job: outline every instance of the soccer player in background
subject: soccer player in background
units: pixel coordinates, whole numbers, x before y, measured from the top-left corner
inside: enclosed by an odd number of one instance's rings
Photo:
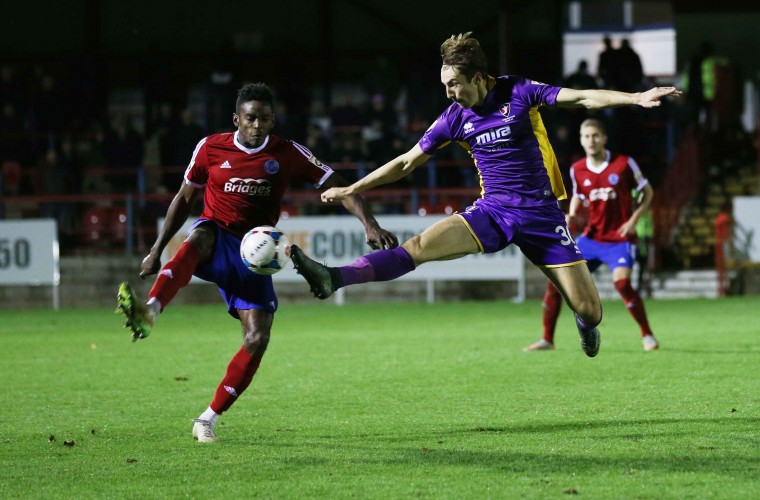
[[[643,346],[646,351],[658,349],[659,345],[651,330],[642,298],[630,283],[636,250],[636,224],[652,203],[654,192],[633,158],[625,155],[615,154],[606,149],[607,139],[606,131],[602,122],[594,118],[583,121],[580,127],[580,142],[587,156],[572,165],[570,171],[573,188],[567,219],[570,226],[584,203],[588,209],[588,218],[582,234],[575,240],[592,273],[604,263],[611,269],[614,285],[632,316],[640,328]],[[555,350],[554,333],[562,302],[561,294],[552,283],[548,282],[543,301],[543,339],[526,347],[524,351]],[[632,194],[633,191],[643,193],[637,207]]]
[[[463,146],[474,159],[482,187],[481,197],[464,211],[445,218],[395,248],[363,256],[350,265],[337,268],[326,267],[308,257],[296,246],[292,246],[292,258],[296,268],[308,282],[313,294],[323,299],[341,287],[364,282],[392,280],[412,271],[424,262],[454,259],[473,253],[493,253],[515,243],[531,262],[539,267],[556,286],[575,314],[582,348],[590,358],[599,352],[600,338],[597,326],[602,320],[601,302],[588,268],[569,231],[557,199],[567,198],[561,175],[538,110],[541,105],[596,109],[633,105],[649,108],[659,106],[661,98],[681,94],[674,87],[658,87],[639,94],[604,90],[581,90],[551,86],[519,76],[492,77],[488,71],[486,57],[476,39],[467,33],[452,36],[441,44],[442,67],[440,75],[446,94],[453,102],[436,120],[412,149],[390,161],[350,186],[329,189],[320,195],[324,202],[340,201],[380,185],[393,182],[410,174],[442,147],[454,142]]]
[[[238,131],[208,136],[198,143],[184,175],[184,181],[168,210],[165,223],[149,253],[141,263],[140,278],[159,272],[145,303],[141,303],[127,282],[119,287],[118,306],[126,317],[126,327],[131,328],[133,341],[148,337],[158,316],[181,288],[187,285],[192,275],[217,284],[231,315],[242,324],[242,347],[232,358],[209,406],[195,421],[192,434],[200,442],[216,442],[215,424],[218,416],[228,409],[247,388],[258,368],[268,344],[273,320],[278,304],[271,277],[255,274],[244,265],[239,252],[242,235],[256,226],[278,224],[283,193],[291,183],[311,183],[318,188],[348,185],[345,180],[299,143],[269,134],[275,123],[273,95],[269,87],[261,83],[248,83],[239,90],[232,122]],[[397,247],[398,242],[395,236],[380,227],[361,197],[351,196],[344,199],[343,206],[361,221],[366,231],[366,241],[373,249]],[[161,268],[160,257],[166,245],[187,219],[192,206],[205,187],[204,206],[202,214],[175,255]]]

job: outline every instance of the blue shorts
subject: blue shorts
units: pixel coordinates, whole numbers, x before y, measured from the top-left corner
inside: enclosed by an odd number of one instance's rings
[[[599,242],[584,236],[578,236],[577,243],[579,248],[586,259],[590,271],[592,272],[599,268],[602,263],[607,264],[611,271],[619,267],[633,268],[636,248],[633,244],[627,242],[613,243]]]
[[[259,275],[249,270],[244,264],[240,256],[240,246],[241,238],[220,228],[215,222],[199,218],[192,226],[188,234],[195,228],[202,224],[212,228],[216,234],[216,241],[213,253],[209,260],[201,263],[197,266],[194,275],[204,280],[217,284],[220,293],[228,305],[228,313],[239,320],[237,310],[258,309],[273,313],[277,310],[278,300],[275,293],[271,276]]]
[[[543,267],[560,267],[582,263],[584,259],[568,229],[564,214],[557,204],[534,207],[505,207],[496,200],[486,198],[477,200],[459,215],[465,222],[478,243],[482,253],[495,253],[514,243],[533,264]]]

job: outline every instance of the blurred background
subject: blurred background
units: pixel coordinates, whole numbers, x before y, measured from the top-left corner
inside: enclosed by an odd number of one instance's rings
[[[411,147],[447,104],[439,78],[439,44],[450,35],[471,30],[489,55],[491,74],[518,74],[547,83],[580,88],[595,87],[637,91],[656,85],[677,85],[687,96],[654,110],[620,109],[594,114],[608,125],[610,149],[634,156],[656,191],[651,233],[645,241],[649,293],[680,271],[707,271],[701,285],[709,296],[758,292],[751,229],[733,224],[726,236],[715,224],[736,197],[758,196],[758,82],[760,78],[760,4],[738,6],[745,2],[639,1],[484,0],[471,5],[463,2],[339,0],[256,2],[71,0],[18,2],[4,6],[0,34],[0,220],[56,219],[63,286],[71,286],[67,304],[76,305],[100,295],[96,284],[75,279],[93,268],[109,289],[128,271],[131,277],[156,236],[156,219],[164,215],[197,142],[207,134],[231,130],[236,90],[247,81],[269,82],[277,94],[275,134],[299,141],[351,181]],[[411,177],[366,194],[378,214],[441,214],[463,209],[479,194],[477,174],[465,151],[451,146]],[[592,113],[575,110],[546,109],[541,112],[563,172],[584,153],[578,142],[578,124]],[[336,207],[321,206],[313,189],[295,185],[287,198],[282,217],[340,213]],[[0,285],[4,306],[35,300],[34,293]],[[615,65],[605,62],[605,50],[615,54]],[[533,296],[543,292],[542,278]]]

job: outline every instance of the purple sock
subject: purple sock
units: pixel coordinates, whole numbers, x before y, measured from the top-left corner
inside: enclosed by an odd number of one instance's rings
[[[599,320],[599,321],[587,323],[585,322],[576,314],[575,317],[577,326],[582,330],[584,330],[584,331],[593,329],[601,323],[601,316]]]
[[[383,250],[363,256],[350,265],[339,268],[343,286],[374,281],[387,281],[395,279],[414,270],[416,266],[408,252],[402,247],[388,250]]]

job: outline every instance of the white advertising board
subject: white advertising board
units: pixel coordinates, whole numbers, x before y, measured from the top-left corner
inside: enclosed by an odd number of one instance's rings
[[[39,219],[35,220],[0,220],[0,285],[53,285],[53,308],[58,311],[60,302],[59,289],[60,280],[59,261],[59,246],[57,238],[57,225],[54,219]]]
[[[59,254],[56,223],[53,219],[43,219],[39,220],[6,220],[0,221],[0,285],[58,285],[60,280],[59,269]]]
[[[296,244],[314,259],[332,266],[345,265],[372,251],[365,242],[364,228],[359,221],[350,216],[299,216],[280,220],[278,226],[288,237],[292,243]],[[519,300],[524,299],[524,257],[517,247],[513,245],[497,254],[474,254],[456,260],[426,263],[413,272],[398,278],[399,280],[418,281],[467,280],[517,280],[519,284]],[[401,242],[420,232],[445,216],[378,216],[377,220],[383,228],[395,233]],[[194,220],[189,220],[167,246],[162,258],[164,263],[175,253]],[[275,282],[298,282],[303,281],[291,264],[274,276]],[[159,222],[159,230],[163,223],[162,218]]]
[[[760,197],[742,196],[738,196],[733,198],[733,215],[736,226],[734,233],[739,237],[740,241],[735,241],[735,245],[745,246],[750,262],[760,262],[760,233]]]

